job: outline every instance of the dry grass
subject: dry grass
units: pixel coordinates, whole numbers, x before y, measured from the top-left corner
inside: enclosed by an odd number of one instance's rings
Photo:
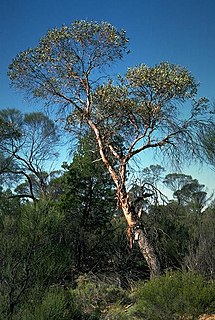
[[[200,315],[199,320],[215,320],[215,315],[205,315],[207,314],[201,316]]]

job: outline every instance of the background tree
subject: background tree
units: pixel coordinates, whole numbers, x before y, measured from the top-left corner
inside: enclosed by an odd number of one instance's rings
[[[191,155],[199,154],[199,129],[209,124],[210,120],[207,110],[208,102],[206,98],[196,99],[197,85],[193,77],[186,69],[179,66],[167,63],[161,63],[152,68],[143,64],[128,70],[124,77],[119,77],[117,81],[109,80],[103,84],[101,80],[101,72],[116,60],[122,58],[128,42],[124,31],[119,31],[106,22],[99,23],[86,21],[77,21],[69,26],[51,30],[41,39],[37,47],[21,52],[13,61],[9,68],[9,75],[13,85],[22,89],[30,95],[38,99],[44,99],[56,107],[58,111],[66,111],[66,127],[81,133],[91,130],[94,134],[100,156],[115,184],[118,204],[124,214],[131,234],[137,241],[141,251],[146,260],[152,276],[158,275],[160,271],[158,259],[130,202],[126,184],[127,172],[127,166],[131,158],[143,151],[145,152],[150,149],[160,149],[178,161],[179,150]],[[190,101],[191,108],[187,106]],[[190,112],[189,116],[183,117]]]
[[[1,176],[10,175],[10,179],[17,184],[17,179],[23,185],[16,189],[17,196],[22,197],[29,197],[35,200],[41,194],[46,195],[47,181],[48,175],[45,171],[52,163],[53,159],[57,157],[57,154],[55,150],[59,141],[59,137],[56,125],[47,116],[40,112],[35,112],[27,114],[22,114],[19,110],[13,109],[5,109],[0,111],[0,119],[8,124],[4,129],[4,133],[0,142],[0,149],[1,161],[0,172]]]
[[[194,211],[201,213],[203,209],[211,198],[212,197],[207,197],[207,192],[205,186],[200,184],[197,179],[193,179],[192,176],[183,174],[184,173],[171,173],[166,176],[163,182],[163,183],[173,191],[173,197],[177,199],[179,204],[181,204],[184,206],[188,205],[193,208],[191,209]]]
[[[214,243],[215,233],[215,217],[214,202],[212,202],[204,211],[200,217],[198,216],[192,221],[187,221],[187,225],[190,231],[190,239],[188,249],[183,261],[183,265],[188,269],[202,274],[208,279],[214,279],[215,269],[214,267],[215,263],[214,259],[215,253]]]
[[[162,177],[165,170],[161,165],[155,164],[157,165],[150,165],[150,166],[145,168],[142,170],[141,171],[139,175],[141,180],[151,184],[155,186],[157,186],[158,183],[161,182]]]
[[[97,271],[106,268],[111,254],[111,250],[113,243],[113,228],[111,221],[114,216],[116,207],[114,201],[114,184],[101,162],[96,161],[98,153],[93,143],[90,139],[90,136],[85,136],[79,143],[71,164],[64,163],[63,167],[65,171],[62,177],[59,178],[63,191],[59,198],[57,205],[60,211],[64,212],[67,225],[65,229],[65,233],[72,242],[68,242],[74,253],[75,262],[74,269],[78,272],[88,272],[91,270]],[[69,236],[72,232],[73,237]]]

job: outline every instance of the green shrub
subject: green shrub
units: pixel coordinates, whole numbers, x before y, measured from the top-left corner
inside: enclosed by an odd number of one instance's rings
[[[126,311],[126,310],[125,306],[119,303],[114,303],[116,304],[113,304],[103,316],[102,319],[107,320],[131,320],[130,316]]]
[[[46,291],[41,300],[37,302],[35,301],[29,301],[29,303],[26,303],[24,307],[15,316],[14,314],[13,320],[19,320],[17,319],[28,320],[78,320],[82,319],[80,310],[78,310],[74,302],[73,296],[69,291],[64,289],[60,287],[51,287]]]
[[[86,315],[89,314],[91,315],[90,319],[94,315],[96,319],[109,319],[104,316],[109,312],[112,307],[112,313],[119,314],[119,310],[122,305],[127,302],[128,296],[127,292],[119,287],[114,281],[114,279],[107,279],[102,280],[94,275],[84,275],[79,277],[77,281],[78,285],[74,292],[76,301],[79,305],[80,309],[84,311]],[[122,318],[111,317],[110,319],[122,319]]]
[[[135,294],[136,300],[137,302],[134,308],[134,314],[145,320],[171,320],[180,319],[187,316],[191,319],[196,319],[196,317],[203,313],[212,311],[215,306],[215,288],[213,284],[207,283],[205,279],[200,275],[192,273],[182,272],[170,272],[165,275],[150,281],[144,284],[140,284]]]

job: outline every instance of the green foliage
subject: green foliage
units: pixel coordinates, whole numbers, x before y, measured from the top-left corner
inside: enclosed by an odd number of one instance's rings
[[[149,238],[153,244],[156,251],[159,257],[163,270],[170,268],[180,268],[184,267],[201,273],[209,278],[213,278],[214,271],[213,264],[213,258],[212,239],[214,239],[214,234],[213,230],[214,226],[213,219],[214,211],[213,207],[206,209],[206,205],[210,203],[211,198],[207,196],[206,188],[195,179],[188,175],[174,173],[166,175],[164,182],[173,192],[173,198],[177,197],[177,201],[173,200],[169,202],[164,198],[158,198],[159,194],[154,191],[154,195],[147,200],[138,203],[147,214],[142,214],[142,224],[146,226]],[[143,171],[145,180],[151,179],[151,175],[147,176],[151,171],[149,169]],[[160,204],[163,199],[165,200],[162,205]],[[159,201],[155,202],[154,197]]]
[[[206,204],[207,200],[207,198],[206,200],[207,194],[205,186],[200,184],[197,179],[193,179],[190,175],[186,175],[181,173],[180,174],[176,173],[172,173],[167,175],[164,180],[163,183],[173,191],[174,191],[173,196],[173,197],[177,199],[179,203],[184,205],[188,205],[193,208],[193,212],[196,212],[201,213],[202,210]]]
[[[137,300],[137,304],[134,308],[134,313],[138,316],[146,320],[157,320],[161,319],[165,320],[182,319],[182,317],[190,317],[190,319],[196,319],[201,314],[212,311],[215,305],[215,287],[213,283],[207,283],[202,276],[194,273],[180,272],[170,272],[165,275],[140,285],[135,294]]]
[[[51,320],[49,319],[58,320],[60,319],[65,320],[80,320],[82,319],[80,310],[78,310],[74,303],[74,299],[72,294],[68,291],[62,288],[58,287],[51,287],[42,295],[40,297],[38,301],[32,301],[24,305],[19,312],[18,312],[13,316],[13,320],[23,319],[24,320]]]
[[[161,137],[175,131],[176,127],[182,133],[180,120],[175,117],[177,102],[185,102],[195,97],[197,90],[197,85],[193,77],[188,70],[177,65],[162,62],[158,65],[151,67],[143,65],[129,69],[125,77],[121,77],[117,85],[110,81],[100,87],[94,92],[93,99],[92,117],[97,124],[99,128],[106,138],[114,140],[114,136],[122,136],[123,142],[126,146],[128,142],[135,141],[135,137],[140,136],[143,142],[146,143],[148,136],[146,128],[150,127],[152,130],[150,134],[151,140],[156,141],[163,140]],[[187,121],[185,129],[193,123]],[[183,104],[176,112],[183,114],[181,111]],[[197,106],[193,105],[193,112]],[[171,138],[175,135],[170,134]],[[202,111],[199,110],[199,116]]]
[[[115,303],[114,305],[110,306],[110,307],[107,312],[102,318],[102,319],[106,320],[127,320],[131,319],[130,315],[129,314],[126,309],[126,306],[123,305],[119,303]],[[134,318],[134,317],[132,318],[133,320]]]
[[[127,78],[131,87],[138,90],[138,94],[148,98],[149,101],[152,96],[155,103],[164,103],[173,99],[184,101],[190,98],[194,97],[197,91],[197,85],[194,78],[189,71],[182,67],[172,64],[165,62],[163,62],[153,67],[150,68],[144,64],[134,68],[130,68],[127,73]]]
[[[124,31],[118,31],[112,26],[105,22],[98,23],[93,21],[77,21],[68,26],[64,26],[60,28],[55,28],[51,30],[41,39],[39,44],[36,48],[27,50],[19,54],[13,61],[9,68],[9,75],[11,79],[16,86],[29,90],[35,97],[51,97],[50,92],[63,94],[71,90],[72,86],[79,83],[80,77],[89,73],[96,68],[102,68],[117,59],[122,58],[126,48],[127,41]],[[39,82],[31,76],[38,72],[41,74]],[[78,88],[83,92],[83,85]]]
[[[111,222],[115,211],[113,183],[104,168],[103,164],[97,160],[98,155],[89,137],[87,136],[80,141],[78,148],[73,158],[73,162],[70,165],[64,164],[65,172],[61,180],[61,184],[64,191],[57,205],[58,209],[64,212],[67,224],[65,227],[65,236],[68,242],[75,254],[75,265],[79,271],[86,272],[92,268],[98,269],[106,266],[110,251],[113,228]],[[101,259],[101,252],[103,252],[103,256]],[[70,237],[73,233],[73,238]]]
[[[214,244],[215,234],[215,210],[214,203],[212,203],[209,208],[207,208],[201,217],[198,221],[194,223],[193,218],[190,222],[192,232],[192,236],[189,245],[189,249],[186,254],[184,258],[184,265],[190,270],[194,270],[197,272],[199,272],[207,278],[213,280],[215,275],[215,248]],[[194,230],[193,225],[196,225],[196,228]]]
[[[214,279],[214,214],[215,212],[213,207],[205,209],[204,211],[194,210],[194,205],[191,199],[191,202],[187,202],[186,205],[178,204],[175,200],[165,205],[155,206],[150,206],[147,215],[143,215],[142,220],[147,229],[148,234],[158,254],[163,270],[169,269],[188,268],[188,270],[194,270],[200,273],[210,279]]]
[[[149,213],[142,217],[143,224],[147,226],[147,232],[149,236],[150,241],[152,241],[157,253],[163,270],[170,268],[180,268],[182,264],[184,257],[188,250],[190,238],[189,228],[185,221],[187,216],[186,212],[183,207],[179,207],[177,203],[174,202],[166,205],[154,206],[153,205],[149,207]]]
[[[207,98],[196,99],[197,85],[195,80],[189,71],[180,66],[165,62],[151,67],[142,64],[133,68],[129,68],[125,76],[119,76],[117,82],[112,79],[102,84],[100,73],[93,69],[98,69],[103,72],[104,68],[123,56],[126,51],[127,41],[124,31],[119,31],[108,23],[103,22],[99,23],[87,21],[76,21],[71,25],[52,29],[41,39],[37,47],[21,52],[13,61],[9,67],[9,75],[13,85],[23,90],[35,98],[41,98],[58,107],[58,111],[63,111],[69,105],[70,112],[65,115],[66,128],[82,135],[86,134],[87,128],[95,132],[99,130],[100,147],[111,156],[110,162],[123,160],[126,154],[126,164],[132,156],[146,149],[162,147],[172,158],[181,152],[182,145],[193,157],[200,151],[199,138],[199,130],[208,126],[212,119]],[[188,108],[186,102],[190,103]]]
[[[138,255],[134,244],[132,252],[128,253],[125,225],[116,209],[114,194],[117,185],[118,205],[129,199],[129,194],[126,190],[127,164],[132,157],[147,149],[165,150],[172,160],[180,160],[180,156],[199,155],[204,147],[211,161],[213,154],[213,131],[209,132],[208,144],[198,137],[212,123],[213,113],[206,98],[197,99],[197,83],[189,71],[182,67],[165,62],[151,67],[142,64],[128,70],[125,76],[102,83],[102,71],[125,54],[128,41],[124,33],[105,22],[77,21],[70,25],[49,30],[36,47],[22,52],[16,56],[9,68],[9,75],[13,85],[24,90],[28,96],[48,101],[51,105],[57,106],[68,129],[75,133],[80,138],[77,150],[70,165],[64,164],[65,173],[61,176],[49,176],[43,168],[46,162],[56,156],[54,149],[59,137],[55,123],[42,113],[38,112],[23,115],[17,109],[0,110],[0,178],[4,187],[6,180],[13,183],[11,190],[0,189],[0,238],[2,245],[0,249],[0,314],[1,318],[27,319],[130,319],[134,317],[148,319],[178,319],[184,315],[194,317],[213,308],[214,288],[199,275],[188,273],[168,273],[164,276],[140,285],[135,296],[137,304],[126,313],[125,308],[129,302],[128,295],[122,287],[131,287],[129,281],[146,277],[146,265]],[[157,205],[157,190],[154,195],[154,203],[144,199],[129,214],[141,213],[141,205],[146,213],[138,218],[145,227],[145,232],[159,255],[163,269],[185,266],[192,270],[196,270],[210,278],[214,277],[213,259],[214,253],[213,245],[214,235],[212,220],[215,208],[204,209],[206,197],[204,186],[190,176],[179,174],[171,174],[164,181],[171,187],[178,202],[173,201],[169,204]],[[149,183],[156,184],[162,171],[161,166],[151,166],[142,173]],[[140,194],[140,189],[136,184],[128,207],[132,207]],[[115,273],[119,285],[103,276],[108,273]],[[33,202],[19,201],[13,197],[32,198]],[[104,277],[85,276],[90,270]],[[78,287],[73,290],[76,279]],[[114,180],[114,185],[109,172]]]
[[[129,301],[128,295],[125,290],[121,289],[117,284],[116,279],[112,278],[104,278],[103,280],[93,275],[82,275],[77,280],[77,287],[74,291],[77,303],[80,307],[87,314],[97,314],[102,319],[106,317],[101,314],[119,314],[119,308],[122,312],[122,306]],[[117,319],[113,317],[109,319],[115,319]]]
[[[36,209],[31,203],[20,208],[20,211],[12,213],[7,211],[1,213],[1,222],[0,239],[2,244],[0,250],[1,259],[0,278],[1,285],[0,290],[1,308],[0,313],[2,318],[6,318],[18,310],[21,306],[32,294],[32,299],[35,300],[35,295],[42,295],[44,291],[51,285],[58,283],[71,264],[72,258],[72,254],[69,248],[64,245],[63,240],[63,215],[52,209],[48,203],[39,203]]]
[[[3,221],[6,214],[7,214],[8,218],[11,217],[12,220],[14,216],[19,215],[20,211],[20,204],[19,199],[15,198],[10,198],[12,195],[13,194],[11,190],[9,189],[3,191],[3,188],[0,187],[0,221]]]

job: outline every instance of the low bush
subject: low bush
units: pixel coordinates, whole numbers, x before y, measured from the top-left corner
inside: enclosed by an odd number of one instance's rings
[[[148,283],[140,283],[135,293],[135,297],[137,302],[133,309],[133,314],[145,320],[173,320],[184,319],[187,317],[190,319],[196,319],[199,315],[215,310],[215,287],[213,283],[209,283],[200,275],[194,273],[184,272],[169,272],[163,276],[147,282]]]
[[[129,300],[127,292],[121,288],[116,283],[113,278],[107,279],[109,278],[102,279],[94,275],[83,275],[78,278],[77,283],[77,289],[73,290],[75,297],[76,302],[80,309],[84,311],[85,315],[91,315],[90,319],[124,319],[120,313],[123,312],[123,307]]]
[[[20,320],[18,319],[27,320],[60,320],[58,319],[65,320],[79,320],[84,319],[81,312],[74,303],[74,299],[71,293],[67,290],[61,287],[51,287],[45,292],[41,299],[37,301],[31,300],[27,302],[19,311],[18,313],[13,316],[12,320]]]

